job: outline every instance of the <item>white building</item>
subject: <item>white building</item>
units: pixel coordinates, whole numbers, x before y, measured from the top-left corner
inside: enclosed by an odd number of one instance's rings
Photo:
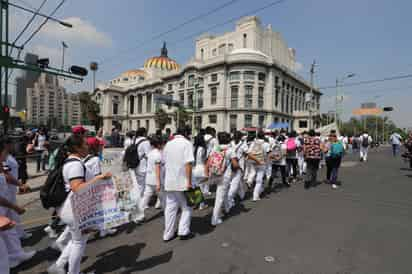
[[[123,132],[145,126],[150,132],[154,132],[156,128],[154,116],[156,107],[153,101],[153,94],[167,95],[189,107],[195,106],[195,124],[197,128],[209,126],[215,127],[217,131],[229,131],[235,129],[254,127],[265,127],[272,122],[286,122],[295,130],[306,130],[308,126],[309,105],[305,99],[312,89],[314,101],[313,115],[318,114],[321,93],[295,73],[295,50],[288,48],[280,34],[272,30],[271,26],[263,27],[258,17],[246,17],[237,22],[235,31],[218,36],[204,34],[196,40],[195,57],[182,67],[169,57],[165,44],[159,57],[148,58],[143,68],[125,72],[97,90],[93,96],[100,105],[106,134],[114,127],[120,127]],[[175,111],[172,107],[162,106],[170,115]],[[175,129],[173,119],[167,127]]]
[[[81,118],[81,113],[79,97],[77,94],[67,93],[64,88],[59,85],[57,77],[49,74],[41,74],[37,82],[35,83],[33,88],[27,88],[26,104],[27,122],[34,125],[45,125],[51,122],[56,125],[71,125],[80,124]]]

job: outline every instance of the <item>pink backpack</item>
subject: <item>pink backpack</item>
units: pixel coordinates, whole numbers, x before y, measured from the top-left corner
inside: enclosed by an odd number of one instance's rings
[[[214,150],[210,153],[208,165],[209,165],[209,172],[211,175],[218,176],[222,176],[225,171],[225,157],[226,149],[218,151],[219,150]]]
[[[287,141],[286,145],[287,147],[287,152],[292,152],[296,151],[297,147],[296,143],[295,138],[289,138]]]

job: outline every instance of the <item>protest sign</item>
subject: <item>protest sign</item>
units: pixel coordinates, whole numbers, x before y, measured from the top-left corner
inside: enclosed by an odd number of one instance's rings
[[[71,201],[74,214],[75,220],[80,230],[84,231],[89,229],[106,230],[116,227],[128,222],[128,212],[124,211],[120,209],[117,197],[117,191],[112,179],[108,179],[106,180],[101,180],[78,191],[71,196]]]

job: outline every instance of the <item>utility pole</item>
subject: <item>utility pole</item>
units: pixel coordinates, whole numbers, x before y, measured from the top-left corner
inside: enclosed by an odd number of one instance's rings
[[[336,82],[336,88],[335,105],[335,111],[334,118],[336,126],[338,127],[338,98],[339,90],[338,92],[339,84],[339,80],[337,77]]]
[[[310,73],[310,97],[309,120],[309,129],[313,129],[314,128],[313,117],[314,103],[313,87],[314,81],[314,75],[315,71],[316,61],[314,60],[311,66]]]

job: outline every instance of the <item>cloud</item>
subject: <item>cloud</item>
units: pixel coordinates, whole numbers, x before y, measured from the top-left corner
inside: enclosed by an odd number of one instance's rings
[[[304,67],[302,63],[296,61],[295,64],[294,68],[295,72],[301,72],[299,71],[303,70]]]
[[[70,17],[62,20],[62,21],[67,22],[73,25],[73,28],[64,27],[57,23],[52,22],[48,22],[44,27],[41,32],[41,34],[49,38],[52,38],[56,40],[65,41],[68,45],[83,46],[87,47],[88,46],[108,47],[112,47],[113,43],[111,37],[107,34],[103,32],[97,30],[96,27],[89,22],[78,17]]]

